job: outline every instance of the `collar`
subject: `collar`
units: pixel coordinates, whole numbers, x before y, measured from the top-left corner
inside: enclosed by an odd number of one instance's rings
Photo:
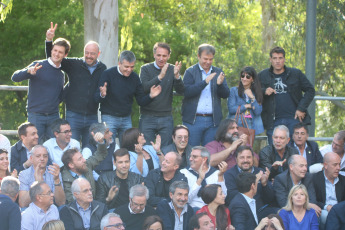
[[[87,212],[85,211],[91,210],[91,203],[90,203],[88,208],[85,210],[83,209],[85,208],[83,208],[79,205],[77,201],[76,200],[76,204],[78,211],[82,211]]]
[[[86,58],[83,58],[83,62],[88,68],[92,68],[97,66],[99,64],[99,60],[97,58],[97,61],[94,65],[90,66],[86,64],[85,59]]]
[[[83,176],[81,175],[79,176],[78,174],[70,170],[68,171],[71,173],[72,177],[77,179],[78,178]]]
[[[31,205],[33,209],[37,211],[36,212],[41,214],[41,213],[45,214],[49,212],[52,206],[52,205],[48,208],[46,212],[35,204],[36,203],[31,202],[33,203],[30,203],[30,207]]]
[[[299,151],[299,148],[294,141],[294,145]],[[308,146],[306,141],[305,143],[305,150],[306,150]]]
[[[206,72],[203,68],[202,68],[200,64],[198,63],[199,68],[202,72],[203,71],[207,74],[209,74],[212,72],[213,67],[211,65],[209,72],[207,73]]]
[[[188,206],[188,204],[185,204],[181,213],[181,215],[182,215],[187,212]],[[172,210],[174,210],[175,213],[177,213],[172,201],[169,202],[169,206],[170,206]]]
[[[198,174],[199,174],[198,171],[196,171],[190,167],[189,170],[191,170]],[[208,169],[205,174],[207,174],[210,170],[210,168],[212,167],[208,166]],[[205,179],[206,179],[206,178],[205,177]]]
[[[130,213],[131,214],[135,215],[136,214],[140,214],[145,212],[145,208],[147,207],[144,208],[142,212],[138,213],[136,213],[131,209],[130,204],[129,202],[128,206]]]
[[[238,167],[238,165],[236,165],[239,172],[240,173],[244,172],[243,171],[243,170]],[[252,165],[251,173],[254,173],[254,167]]]
[[[295,185],[292,178],[291,174],[289,173],[290,178],[293,185]],[[303,177],[298,183],[299,186],[302,182],[303,179]]]
[[[117,68],[117,69],[121,76],[122,75],[123,77],[123,75],[120,70],[118,65]]]
[[[61,62],[59,66],[56,66],[53,62],[50,57],[47,59],[49,64],[55,68],[57,68],[57,69],[61,67]]]
[[[254,201],[255,202],[257,201],[253,198],[251,198],[246,195],[242,193],[240,193],[245,199],[247,202],[248,204],[249,202],[249,204],[253,202]]]
[[[325,172],[323,169],[323,173],[326,183],[327,181],[331,184],[334,185],[338,183],[339,179],[339,177],[338,177],[334,179],[334,183],[333,183],[330,181],[328,179],[325,174]]]
[[[156,64],[156,61],[154,61],[154,67],[159,70],[161,70],[161,68],[157,66],[159,65]]]

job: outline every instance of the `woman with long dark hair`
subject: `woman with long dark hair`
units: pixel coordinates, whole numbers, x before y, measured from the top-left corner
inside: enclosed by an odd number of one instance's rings
[[[145,220],[143,224],[143,230],[164,230],[163,226],[163,222],[161,218],[159,216],[155,215],[151,216],[148,216]]]
[[[160,149],[161,143],[161,139],[158,134],[156,138],[156,143],[150,143],[153,145],[145,145],[146,141],[143,132],[142,134],[138,128],[131,128],[126,130],[123,134],[121,148],[125,148],[129,151],[130,157],[130,161],[131,165],[130,167],[130,171],[134,172],[146,177],[149,171],[160,167],[160,163],[164,157]]]
[[[207,204],[200,209],[196,213],[206,212],[212,221],[216,230],[229,230],[234,229],[232,225],[231,224],[230,216],[230,212],[226,206],[224,205],[225,203],[225,196],[222,191],[221,186],[222,185],[216,184],[212,184],[208,185],[202,190],[201,195],[202,200]]]
[[[17,177],[17,172],[15,168],[12,173],[12,175],[9,171],[9,163],[8,154],[7,150],[3,149],[0,149],[0,185],[2,180],[2,179],[7,176],[12,176]]]
[[[243,68],[240,74],[240,78],[239,85],[230,89],[230,95],[228,99],[228,107],[229,113],[228,118],[235,118],[235,116],[239,106],[240,106],[240,113],[243,113],[246,120],[250,129],[254,129],[256,134],[263,133],[264,129],[261,117],[263,97],[261,89],[261,85],[256,72],[253,67],[248,66]],[[243,126],[242,122],[240,117],[238,120],[238,126]]]

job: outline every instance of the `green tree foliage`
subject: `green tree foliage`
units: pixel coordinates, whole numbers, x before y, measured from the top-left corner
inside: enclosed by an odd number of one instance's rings
[[[0,22],[4,22],[6,18],[7,14],[9,14],[12,8],[13,2],[13,0],[1,0],[0,3]]]

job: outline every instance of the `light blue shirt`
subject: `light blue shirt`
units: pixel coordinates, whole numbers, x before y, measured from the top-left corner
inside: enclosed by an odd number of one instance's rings
[[[131,163],[130,167],[130,171],[141,175],[144,177],[146,177],[149,171],[148,165],[145,159],[143,157],[143,173],[141,174],[136,164],[138,156],[139,155],[135,152],[129,151],[130,157],[130,163]],[[160,166],[159,162],[159,158],[156,152],[152,146],[150,145],[145,145],[144,147],[143,145],[143,150],[145,150],[150,155],[153,162],[154,169],[159,168]]]
[[[212,114],[213,112],[212,101],[211,82],[209,82],[209,83],[202,91],[199,100],[197,108],[197,113],[204,114]],[[212,70],[212,65],[210,69],[206,74],[206,71],[198,64],[200,69],[202,73],[202,79],[204,80],[210,75]]]
[[[256,200],[249,197],[242,193],[240,194],[244,197],[248,204],[254,217],[257,224],[258,224],[258,221],[256,211]]]
[[[330,182],[326,176],[324,171],[323,173],[325,178],[326,192],[326,197],[324,209],[327,210],[327,206],[329,205],[333,205],[332,206],[338,203],[336,195],[336,192],[335,187],[339,180],[338,176],[334,181],[334,183]]]
[[[91,209],[91,202],[89,206],[86,210],[79,205],[77,201],[76,200],[76,205],[79,213],[83,221],[83,225],[86,229],[90,228]]]
[[[154,60],[154,66],[155,68],[160,70],[162,68],[158,67],[158,66]]]
[[[51,220],[59,220],[59,213],[57,208],[55,205],[51,205],[47,211],[46,212],[37,206],[33,203],[30,203],[29,207],[26,210],[22,212],[21,229],[22,230],[35,230],[42,229],[43,225],[47,222]]]
[[[90,73],[92,74],[96,68],[99,62],[97,59],[96,65],[95,63],[93,66],[91,66],[87,65],[84,59],[84,62],[86,65]]]
[[[297,149],[301,156],[302,156],[307,160],[306,150],[308,146],[307,147],[307,143],[305,143],[305,147],[303,153],[301,152],[300,151],[297,145],[294,143],[295,148]]]
[[[181,211],[180,218],[178,215],[176,211],[172,201],[169,204],[171,208],[174,212],[174,217],[175,221],[174,230],[182,230],[183,228],[183,217],[184,213],[186,213],[188,209],[188,205],[186,204],[183,208],[182,213]]]

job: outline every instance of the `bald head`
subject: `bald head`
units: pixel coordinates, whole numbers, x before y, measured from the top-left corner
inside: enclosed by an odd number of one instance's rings
[[[325,154],[323,160],[324,163],[330,163],[328,162],[339,161],[337,160],[341,161],[341,160],[338,154],[333,152],[329,152]]]
[[[332,182],[338,177],[340,169],[341,160],[338,154],[333,152],[328,152],[330,153],[326,153],[324,157],[324,171],[327,178]]]
[[[85,62],[88,66],[92,66],[96,64],[97,63],[97,59],[100,53],[99,48],[99,44],[97,42],[93,41],[90,41],[85,45],[84,50],[84,56]]]

